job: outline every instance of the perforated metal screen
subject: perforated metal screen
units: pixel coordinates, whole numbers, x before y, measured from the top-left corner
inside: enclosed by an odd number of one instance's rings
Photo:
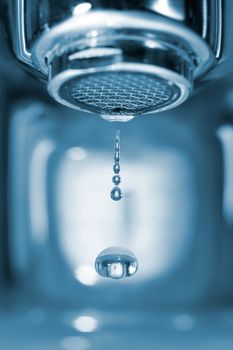
[[[81,109],[86,110],[103,115],[135,115],[155,111],[172,103],[178,99],[180,95],[180,89],[175,85],[165,79],[159,78],[150,74],[139,73],[135,72],[107,72],[95,73],[91,75],[87,75],[71,79],[62,85],[60,89],[60,96],[64,99]]]

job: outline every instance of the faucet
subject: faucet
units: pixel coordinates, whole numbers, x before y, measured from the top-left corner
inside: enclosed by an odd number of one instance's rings
[[[138,115],[164,111],[175,107],[183,103],[191,96],[194,89],[194,82],[199,80],[217,65],[221,53],[222,31],[222,0],[192,1],[161,0],[133,1],[128,0],[120,1],[91,0],[85,1],[70,0],[42,1],[9,0],[10,20],[9,25],[14,52],[18,60],[36,76],[45,82],[49,94],[58,102],[68,107],[97,114],[109,121],[127,121]]]

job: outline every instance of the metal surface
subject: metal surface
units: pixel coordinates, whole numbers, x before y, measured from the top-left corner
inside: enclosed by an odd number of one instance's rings
[[[178,100],[180,96],[180,91],[173,83],[168,84],[167,80],[160,79],[144,74],[132,72],[125,72],[105,72],[87,76],[80,79],[74,79],[63,85],[60,90],[60,94],[63,98],[72,103],[81,109],[88,109],[93,112],[103,115],[110,115],[122,117],[127,116],[132,116],[164,108]]]
[[[185,101],[192,91],[193,79],[199,78],[215,65],[215,57],[220,56],[221,36],[221,14],[222,5],[221,0],[210,1],[186,2],[166,1],[165,3],[157,0],[133,4],[129,1],[113,2],[107,2],[102,0],[85,2],[72,0],[68,2],[62,0],[55,2],[51,1],[40,2],[36,0],[29,2],[18,0],[16,3],[10,0],[12,38],[14,49],[18,59],[30,66],[34,67],[35,72],[41,72],[48,81],[48,91],[57,101],[70,107],[81,109],[106,115],[110,113],[122,116],[162,111],[176,106]],[[100,79],[100,74],[104,73],[105,78],[103,82],[99,79],[99,89],[106,91],[106,72],[114,71],[116,84],[122,83],[122,71],[133,73],[132,69],[137,67],[134,73],[151,73],[150,79],[158,82],[162,80],[168,86],[174,85],[179,91],[162,103],[155,101],[145,105],[134,103],[134,108],[124,108],[125,103],[119,104],[119,99],[114,101],[110,99],[105,109],[101,110],[100,106],[102,102],[98,99],[89,103],[83,95],[77,96],[79,81],[85,82],[84,75],[97,74]],[[74,85],[76,79],[76,89],[75,98],[72,92],[68,93],[67,88]],[[125,100],[129,93],[125,86],[131,86],[125,81],[124,90]],[[112,84],[107,97],[115,93]],[[138,99],[136,93],[131,100]],[[87,81],[90,88],[90,76]],[[158,84],[155,85],[158,93]]]
[[[17,53],[17,57],[26,64],[27,64],[33,67],[34,66],[31,59],[31,53],[28,49],[27,45],[25,27],[27,22],[25,18],[26,12],[25,4],[26,5],[24,0],[15,0],[14,3],[14,7],[12,3],[10,3],[10,10],[12,14],[14,17],[14,21],[11,22],[12,27],[11,28],[12,32],[13,31],[12,35],[14,36],[13,44],[15,52]]]
[[[160,111],[177,106],[187,98],[192,90],[193,75],[196,71],[196,65],[193,59],[182,48],[177,49],[174,44],[168,43],[163,40],[147,39],[141,36],[127,36],[115,31],[112,35],[115,39],[96,40],[96,47],[77,51],[69,49],[68,53],[58,57],[56,53],[49,61],[50,70],[48,86],[49,93],[59,102],[73,108],[94,112],[106,116],[108,120],[117,121],[126,121],[139,114]],[[86,40],[86,45],[90,44],[90,40]]]
[[[88,111],[97,112],[93,98],[91,104],[85,103],[82,96],[72,99],[67,91],[67,86],[71,86],[70,81],[88,75],[114,71],[117,85],[118,80],[123,83],[121,71],[125,72],[150,74],[150,78],[157,82],[162,80],[168,86],[175,85],[179,92],[169,96],[165,103],[152,102],[144,108],[136,105],[128,111],[119,105],[115,106],[120,112],[111,111],[116,117],[110,119],[117,121],[127,121],[122,116],[162,111],[176,106],[185,101],[192,91],[193,79],[201,75],[214,64],[214,57],[206,43],[193,32],[176,23],[169,23],[158,17],[137,13],[121,13],[105,11],[86,14],[77,21],[73,18],[54,28],[39,39],[34,47],[33,58],[40,70],[46,74],[50,66],[48,89],[51,95],[59,102],[74,108],[83,109]],[[99,103],[98,113],[105,115],[111,113],[110,109],[101,111]],[[108,96],[116,94],[112,84]],[[99,79],[99,89],[102,89],[102,84]],[[66,94],[64,94],[63,86],[66,87]],[[133,101],[139,98],[136,94]],[[124,88],[125,94],[129,92]]]
[[[133,3],[129,0],[119,1],[107,1],[102,0],[96,1],[91,0],[87,2],[90,6],[89,9],[96,10],[102,9],[124,11],[138,10],[145,14],[149,12],[156,15],[161,15],[165,18],[174,20],[185,25],[188,28],[190,28],[207,42],[213,50],[216,57],[220,57],[222,33],[223,0],[200,0],[196,1],[172,0],[150,0]],[[42,1],[38,0],[29,1],[21,0],[9,0],[7,3],[10,9],[10,26],[12,30],[12,41],[17,58],[27,64],[31,64],[30,53],[34,40],[44,32],[49,30],[58,23],[61,23],[71,17],[80,13],[85,10],[85,6],[83,7],[83,1],[70,0],[69,2],[62,0],[58,0],[55,2],[51,0]]]
[[[48,74],[48,65],[57,57],[62,57],[64,54],[98,47],[106,48],[111,47],[122,47],[120,41],[128,40],[132,49],[136,45],[138,40],[142,42],[144,46],[148,46],[148,49],[158,48],[169,51],[169,44],[174,49],[183,54],[187,55],[194,60],[197,66],[194,74],[195,78],[199,77],[207,71],[215,63],[214,56],[209,46],[195,32],[175,21],[169,21],[160,16],[148,13],[136,11],[128,11],[121,12],[120,11],[95,11],[86,13],[78,18],[74,16],[44,32],[35,43],[32,49],[33,60],[37,66],[44,74]],[[144,57],[140,57],[140,53],[134,48],[135,60],[143,61]],[[127,50],[126,43],[122,46]],[[168,64],[164,59],[162,64]],[[146,59],[150,59],[147,54]]]
[[[70,77],[65,77],[59,82],[55,79],[49,86],[55,99],[62,103],[74,108],[84,110],[88,110],[100,114],[106,119],[114,121],[126,121],[130,119],[135,115],[171,108],[179,104],[186,99],[192,86],[184,79],[180,78],[178,74],[170,74],[169,79],[162,79],[170,73],[163,70],[158,70],[142,66],[124,67],[125,71],[118,64],[117,71],[105,71],[93,74],[86,74],[83,76],[74,76],[72,72]],[[172,80],[177,82],[173,84]],[[53,92],[56,91],[56,96]]]
[[[193,29],[196,32],[209,44],[213,51],[216,58],[219,59],[221,58],[222,45],[223,37],[223,0],[205,0],[197,1],[187,0],[187,6],[189,13],[188,17],[184,18],[189,27]]]

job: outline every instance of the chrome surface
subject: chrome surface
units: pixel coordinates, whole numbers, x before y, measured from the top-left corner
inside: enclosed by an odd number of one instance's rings
[[[112,116],[110,120],[121,121],[128,121],[127,116],[132,116],[155,111],[160,111],[175,107],[187,99],[192,90],[192,85],[194,64],[189,56],[180,50],[177,52],[171,45],[166,51],[166,46],[162,49],[162,44],[150,40],[149,43],[153,48],[149,49],[135,40],[133,49],[126,44],[126,50],[121,42],[118,48],[108,50],[104,49],[92,49],[80,51],[75,54],[68,54],[52,61],[51,66],[50,79],[48,85],[48,89],[50,93],[55,99],[61,103],[74,108],[90,111],[105,116]],[[142,54],[137,56],[137,52]]]
[[[15,52],[19,60],[33,67],[34,67],[34,65],[31,58],[31,53],[29,49],[28,48],[28,44],[26,40],[26,35],[25,28],[27,21],[25,17],[26,15],[26,5],[24,0],[16,0],[12,3],[11,1],[10,7],[9,9],[12,16],[11,27],[13,39],[13,44]]]
[[[34,61],[38,67],[44,74],[48,74],[48,66],[55,57],[60,57],[68,52],[73,53],[76,51],[99,47],[106,48],[119,45],[119,50],[123,42],[128,40],[128,45],[131,44],[132,50],[135,44],[137,48],[137,40],[150,51],[149,49],[158,48],[168,51],[168,56],[170,46],[178,52],[178,55],[180,51],[186,56],[190,56],[195,62],[197,66],[194,76],[198,77],[205,73],[215,62],[213,54],[208,45],[193,31],[178,22],[172,21],[168,21],[162,17],[153,14],[136,11],[126,11],[120,12],[107,10],[109,11],[91,11],[82,15],[78,18],[74,16],[44,32],[32,48]],[[139,59],[143,60],[143,56],[136,57],[140,53],[135,53],[135,60]],[[127,49],[126,44],[123,48]],[[145,59],[149,59],[146,55]],[[167,64],[165,60],[163,64]]]
[[[224,0],[204,0],[200,1],[188,1],[188,8],[190,5],[190,27],[197,31],[206,42],[208,42],[214,53],[216,58],[219,59],[221,58],[222,45],[223,37],[223,4]],[[200,8],[197,7],[200,6]]]
[[[154,103],[154,107],[142,109],[136,105],[128,111],[119,105],[115,106],[120,112],[112,111],[116,118],[111,120],[123,121],[122,115],[138,115],[146,112],[161,111],[174,107],[185,101],[192,91],[193,77],[198,77],[213,65],[214,57],[206,44],[196,35],[178,24],[168,23],[161,18],[139,13],[100,12],[98,11],[80,16],[79,21],[74,18],[68,20],[41,37],[34,48],[33,57],[38,67],[46,74],[47,67],[51,66],[49,76],[48,89],[51,95],[59,102],[74,108],[97,112],[89,103],[75,103],[79,100],[69,99],[70,94],[64,94],[63,86],[68,87],[70,81],[86,75],[114,72],[117,79],[121,80],[122,72],[142,73],[149,74],[157,81],[167,79],[166,85],[172,84],[179,89],[179,99],[176,94],[163,104]],[[98,112],[102,115],[110,114],[111,110],[103,111],[99,107]],[[109,90],[108,96],[115,94],[114,90]]]
[[[69,80],[68,84],[63,84],[60,91],[61,98],[65,99],[76,105],[81,109],[89,109],[95,113],[103,115],[132,116],[145,113],[166,107],[166,105],[170,105],[175,102],[180,98],[180,91],[173,83],[168,84],[166,79],[155,78],[150,75],[127,71],[107,72],[105,71],[102,73],[88,75],[83,78]]]
[[[190,94],[192,90],[193,79],[199,78],[216,64],[214,55],[219,58],[221,42],[221,14],[222,5],[221,0],[190,2],[162,1],[158,0],[134,3],[127,1],[122,1],[118,3],[102,1],[73,1],[65,2],[61,0],[55,3],[47,0],[41,3],[35,0],[32,3],[18,0],[16,4],[10,0],[10,8],[15,10],[11,16],[11,28],[18,29],[17,34],[12,33],[12,39],[17,57],[29,65],[33,66],[48,79],[48,91],[57,101],[70,107],[77,108],[93,112],[93,107],[85,103],[77,103],[72,99],[62,93],[62,86],[68,86],[70,81],[78,78],[87,74],[99,74],[103,72],[116,71],[122,66],[124,71],[141,64],[139,72],[143,73],[143,64],[146,72],[148,67],[153,75],[153,67],[160,71],[158,76],[154,75],[154,79],[164,79],[163,73],[170,75],[176,71],[184,83],[179,93],[181,97],[174,103],[158,106],[150,111],[161,111],[174,107],[183,102]],[[92,53],[96,50],[109,51],[102,56],[98,53]],[[135,115],[140,114],[139,109],[135,106]],[[179,83],[175,79],[171,82],[179,87]],[[116,52],[110,54],[110,49]],[[164,67],[166,71],[159,69]]]
[[[212,28],[212,40],[211,45],[215,54],[216,58],[219,59],[221,58],[222,49],[223,37],[223,0],[215,0],[217,1],[211,3],[214,8],[214,14],[213,16],[214,20],[214,24]]]
[[[91,6],[82,9],[86,9],[98,10],[103,9],[112,10],[114,9],[120,11],[125,10],[138,10],[144,13],[151,13],[164,16],[164,18],[171,19],[183,24],[187,27],[190,28],[204,39],[211,47],[218,58],[220,57],[222,32],[223,0],[199,0],[194,2],[190,0],[186,2],[183,0],[149,0],[142,2],[134,3],[125,0],[120,2],[99,0],[100,1],[91,1],[86,2],[73,0],[68,1],[62,0],[55,1],[49,0],[43,1],[35,0],[28,2],[25,0],[11,0],[7,2],[10,9],[10,25],[12,29],[12,39],[16,56],[26,63],[30,63],[30,53],[33,42],[42,33],[52,28],[53,26],[82,11],[77,11],[78,7],[82,8],[83,3]]]

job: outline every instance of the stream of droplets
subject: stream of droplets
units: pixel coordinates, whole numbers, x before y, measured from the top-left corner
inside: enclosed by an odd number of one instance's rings
[[[98,274],[103,277],[108,277],[114,279],[119,279],[132,276],[137,272],[138,268],[138,262],[136,256],[129,250],[125,248],[121,247],[109,247],[100,252],[96,259],[95,264],[95,268]],[[114,174],[112,180],[114,186],[110,194],[112,200],[117,201],[121,199],[123,195],[119,185],[121,181],[120,172],[120,132],[118,129],[115,133],[114,148],[114,161],[113,170]]]
[[[119,187],[120,181],[121,183],[121,178],[119,174],[120,172],[120,132],[118,129],[115,134],[114,151],[114,163],[113,168],[114,176],[112,177],[112,181],[114,184],[115,185],[111,192],[110,197],[111,195],[112,200],[117,201],[121,199],[122,197],[122,192],[120,188]]]

